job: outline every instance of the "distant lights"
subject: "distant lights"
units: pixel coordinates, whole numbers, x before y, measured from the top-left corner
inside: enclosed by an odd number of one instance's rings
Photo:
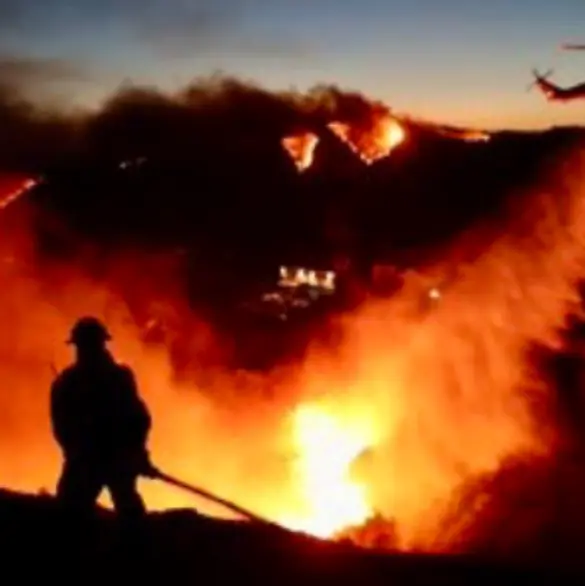
[[[304,285],[311,287],[318,288],[330,292],[335,291],[336,274],[332,271],[318,271],[300,267],[296,268],[284,266],[281,266],[279,270],[280,279],[279,286],[294,288]]]
[[[134,167],[139,167],[147,161],[147,157],[139,157],[132,159],[128,159],[121,162],[118,165],[120,169],[125,170]]]

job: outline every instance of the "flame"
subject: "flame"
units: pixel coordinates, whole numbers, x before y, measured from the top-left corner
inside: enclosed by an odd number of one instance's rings
[[[292,158],[299,172],[302,172],[310,168],[314,160],[314,153],[319,141],[318,136],[310,132],[305,132],[300,134],[282,138],[282,145],[285,150]]]
[[[336,285],[336,275],[334,271],[319,271],[311,269],[287,267],[282,265],[279,269],[279,287],[295,288],[303,285],[307,285],[320,288],[331,292],[335,291]]]
[[[0,190],[0,210],[3,210],[16,201],[26,193],[32,189],[38,184],[37,180],[30,178],[19,180],[19,184],[16,188],[10,187],[8,189]]]
[[[472,260],[465,255],[482,232],[474,226],[445,252],[445,262],[428,269],[428,275],[410,275],[397,295],[379,302],[372,301],[341,320],[339,341],[329,353],[316,347],[306,354],[300,374],[281,370],[262,376],[223,369],[208,369],[201,356],[222,343],[194,318],[185,298],[160,290],[178,277],[158,269],[150,256],[118,257],[98,285],[80,265],[40,266],[28,243],[23,252],[11,243],[6,230],[0,236],[0,251],[15,253],[18,263],[0,265],[0,320],[10,335],[0,339],[0,374],[6,391],[0,394],[0,477],[2,484],[20,490],[53,489],[59,468],[59,455],[52,438],[46,409],[52,361],[60,368],[71,360],[63,341],[71,324],[80,314],[93,313],[106,320],[114,334],[114,356],[132,366],[155,419],[150,446],[155,463],[174,474],[262,514],[308,532],[328,536],[346,526],[362,522],[375,510],[396,520],[401,547],[427,547],[442,527],[427,528],[440,517],[445,502],[465,480],[498,468],[508,455],[540,449],[542,427],[535,432],[531,414],[533,374],[527,367],[526,348],[534,342],[554,346],[568,311],[579,300],[576,285],[585,264],[585,200],[583,196],[583,156],[578,157],[574,168],[564,169],[554,189],[542,189],[516,200],[505,221],[490,223],[489,240]],[[150,311],[156,302],[169,311],[170,337],[158,346],[147,345],[123,294],[130,291]],[[209,513],[205,505],[162,485],[145,481],[141,488],[151,509],[194,505]],[[197,363],[192,377],[177,378],[174,366],[179,361]],[[368,448],[372,451],[358,482],[352,475],[354,465]],[[437,279],[445,273],[455,267],[452,279]]]
[[[491,139],[491,134],[487,131],[475,129],[461,128],[453,128],[439,127],[435,126],[434,128],[441,134],[446,137],[464,141],[467,142],[489,142]]]
[[[386,157],[406,139],[406,132],[402,125],[388,113],[373,115],[369,130],[364,131],[357,126],[342,122],[332,122],[327,126],[334,134],[349,146],[351,150],[355,153],[367,164],[372,164],[382,158]]]
[[[372,429],[367,423],[354,420],[345,421],[323,406],[315,404],[302,404],[294,411],[293,418],[295,442],[299,453],[295,468],[306,507],[306,515],[283,521],[292,529],[301,530],[322,538],[331,537],[348,526],[360,525],[372,515],[373,511],[368,499],[366,486],[352,480],[350,472],[351,466],[358,456],[373,444]]]
[[[463,132],[461,138],[463,140],[467,142],[489,142],[491,139],[491,135],[489,132],[478,130],[474,130],[470,129]]]

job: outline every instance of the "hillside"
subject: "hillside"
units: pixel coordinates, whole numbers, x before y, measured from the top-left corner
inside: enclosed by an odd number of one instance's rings
[[[180,510],[150,515],[139,546],[127,539],[119,543],[115,522],[105,511],[94,528],[94,534],[81,540],[68,537],[50,498],[1,491],[0,496],[0,543],[5,573],[14,572],[8,583],[21,583],[27,580],[80,580],[86,583],[102,583],[106,580],[131,580],[136,583],[161,584],[189,582],[296,585],[359,584],[366,586],[381,584],[427,584],[432,585],[495,584],[528,580],[532,583],[570,583],[564,574],[550,570],[513,568],[472,558],[382,554],[360,550],[351,546],[318,541],[307,537],[243,522],[220,521],[198,515],[195,511]]]

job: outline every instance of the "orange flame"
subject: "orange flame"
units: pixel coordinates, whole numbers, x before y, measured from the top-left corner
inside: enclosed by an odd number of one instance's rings
[[[225,370],[200,379],[176,381],[169,348],[146,346],[120,291],[129,289],[148,304],[159,301],[177,316],[177,330],[193,316],[177,297],[151,293],[147,285],[171,282],[173,276],[154,270],[150,256],[119,259],[104,283],[98,284],[77,266],[37,267],[32,251],[16,249],[4,231],[0,237],[0,252],[15,252],[16,264],[0,264],[0,320],[10,335],[0,338],[0,376],[7,391],[0,393],[0,481],[19,490],[54,487],[60,457],[51,436],[47,407],[52,361],[61,367],[71,359],[63,341],[72,322],[82,313],[93,313],[105,319],[114,333],[113,354],[133,367],[155,418],[150,448],[155,462],[166,470],[265,515],[320,535],[329,535],[348,524],[358,523],[376,510],[396,520],[401,547],[428,547],[445,502],[464,480],[497,468],[509,454],[540,449],[541,429],[534,433],[526,388],[535,381],[526,367],[525,349],[533,342],[554,345],[567,312],[578,299],[576,285],[585,264],[585,200],[583,196],[583,156],[579,156],[574,167],[565,171],[555,186],[518,199],[504,226],[498,221],[479,255],[469,262],[464,256],[479,232],[472,229],[445,254],[445,263],[428,269],[425,278],[412,274],[395,297],[366,305],[337,324],[342,333],[333,353],[316,348],[307,354],[300,374],[274,372],[264,377]],[[146,481],[141,488],[151,508],[200,505],[172,489]],[[372,449],[357,480],[350,470],[368,447]],[[429,282],[440,283],[442,288],[429,291]],[[210,335],[209,346],[220,343]]]
[[[402,125],[394,118],[388,114],[375,116],[368,131],[364,131],[356,126],[341,122],[333,122],[328,125],[329,129],[344,142],[367,164],[371,164],[387,156],[406,139],[406,132]]]
[[[348,526],[359,525],[368,519],[373,512],[368,499],[366,487],[352,480],[350,474],[351,465],[360,454],[372,446],[374,439],[373,429],[367,420],[360,421],[353,417],[344,419],[324,405],[302,404],[294,411],[293,420],[295,441],[299,452],[296,464],[297,480],[301,486],[305,510],[303,515],[290,519],[284,519],[284,523],[294,529],[302,530],[320,537],[330,537]]]
[[[491,134],[486,131],[474,129],[453,129],[441,128],[437,128],[439,133],[447,137],[469,142],[489,142],[491,139]]]
[[[308,132],[283,138],[282,143],[283,147],[293,160],[299,172],[302,172],[310,168],[314,160],[314,153],[320,139],[314,133]]]
[[[462,133],[461,139],[468,142],[487,142],[491,140],[491,135],[489,132],[478,130],[467,130]]]

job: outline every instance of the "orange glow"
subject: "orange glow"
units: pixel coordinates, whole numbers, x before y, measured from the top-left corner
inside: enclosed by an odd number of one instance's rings
[[[5,177],[5,176],[0,179],[0,210],[4,209],[17,200],[28,191],[37,185],[37,181],[31,178],[22,179],[24,178]]]
[[[333,292],[335,290],[336,274],[332,271],[318,271],[310,269],[281,266],[279,270],[279,277],[280,275],[279,286],[294,288],[305,285],[316,287]]]
[[[357,126],[339,122],[333,122],[328,125],[329,129],[344,142],[367,164],[371,164],[387,156],[406,139],[406,132],[400,122],[388,114],[374,114],[369,128],[365,130]]]
[[[302,172],[310,168],[313,163],[314,157],[314,153],[319,141],[318,136],[310,132],[306,132],[293,136],[282,138],[282,146],[290,156],[294,162],[299,172]]]
[[[359,525],[369,518],[372,513],[365,486],[352,480],[350,472],[352,463],[363,451],[372,446],[374,439],[374,434],[370,423],[366,420],[360,422],[351,417],[346,421],[335,414],[335,408],[318,405],[308,405],[302,404],[293,413],[294,437],[298,452],[298,457],[295,468],[301,488],[306,511],[303,516],[283,521],[291,528],[304,531],[323,538],[332,536],[347,526]]]
[[[585,265],[585,199],[583,195],[583,156],[578,153],[542,191],[516,195],[504,221],[473,227],[446,251],[442,262],[406,277],[402,290],[391,298],[370,302],[333,325],[341,331],[334,348],[312,347],[298,372],[281,368],[264,375],[207,367],[202,357],[221,347],[224,341],[187,308],[172,267],[160,266],[148,255],[119,255],[102,281],[92,280],[80,259],[79,264],[47,265],[34,256],[26,214],[0,231],[0,258],[14,257],[15,263],[0,263],[0,320],[6,333],[0,340],[0,484],[20,490],[54,489],[60,458],[51,436],[48,414],[48,394],[53,365],[60,369],[72,359],[64,342],[73,320],[89,312],[104,319],[114,334],[114,355],[132,366],[155,421],[150,444],[153,460],[160,468],[270,518],[319,535],[330,535],[348,524],[358,523],[375,511],[395,519],[400,547],[433,549],[437,535],[442,535],[441,516],[461,482],[495,469],[511,454],[546,452],[546,437],[532,419],[530,405],[545,393],[528,369],[525,352],[531,342],[554,346],[566,314],[578,301],[576,285]],[[223,513],[172,488],[145,479],[140,486],[150,508],[194,506],[213,514]],[[165,317],[168,332],[165,344],[148,346],[125,301],[123,291],[140,299],[153,319]],[[196,373],[177,381],[172,367],[171,342],[180,336]],[[472,244],[477,251],[481,240],[481,254],[466,258]],[[429,296],[439,282],[439,295]]]
[[[487,131],[471,129],[452,129],[438,128],[438,131],[445,136],[468,142],[487,142],[491,140],[491,134]]]
[[[487,132],[484,131],[468,130],[463,133],[462,140],[469,142],[487,142],[491,139],[491,135]]]
[[[363,129],[361,125],[342,122],[331,122],[327,127],[367,164],[371,164],[387,156],[406,139],[406,131],[400,122],[389,114],[373,112],[367,127]],[[314,153],[319,141],[318,136],[310,132],[306,132],[283,138],[281,144],[294,162],[299,172],[303,172],[312,166],[314,159]]]

